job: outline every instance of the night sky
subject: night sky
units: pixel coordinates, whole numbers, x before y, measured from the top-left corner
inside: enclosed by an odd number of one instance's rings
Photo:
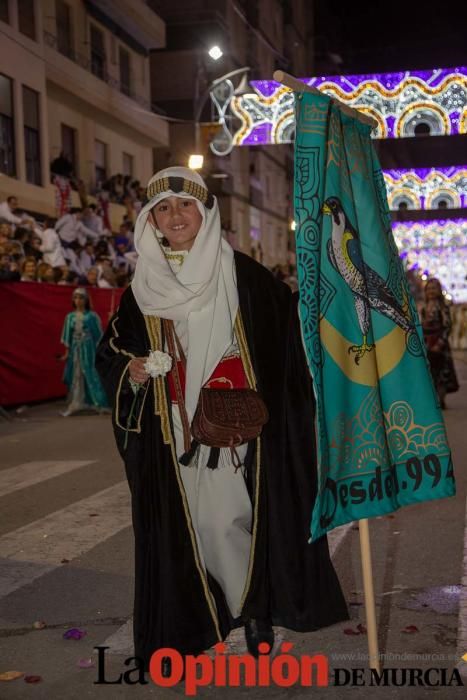
[[[315,74],[328,73],[358,73],[451,67],[467,64],[466,3],[455,2],[411,1],[382,2],[377,0],[369,2],[330,0],[315,0]],[[428,11],[429,6],[441,9]]]

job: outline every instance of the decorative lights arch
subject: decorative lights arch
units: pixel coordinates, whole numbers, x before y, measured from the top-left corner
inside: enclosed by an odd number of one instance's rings
[[[449,135],[467,132],[467,67],[452,68],[363,75],[327,76],[301,79],[304,84],[315,87],[350,106],[355,107],[376,119],[378,125],[374,138],[398,138],[414,136],[416,124],[424,123],[432,135]],[[251,81],[252,93],[240,96],[230,96],[229,103],[222,106],[224,113],[228,108],[240,124],[236,131],[230,131],[230,143],[226,144],[225,155],[235,146],[286,143],[293,139],[293,129],[292,125],[294,114],[293,94],[290,89],[272,80]]]
[[[390,209],[397,210],[401,202],[406,202],[409,209],[437,209],[444,199],[447,208],[460,208],[467,207],[467,166],[450,166],[452,167],[423,168],[383,171]]]

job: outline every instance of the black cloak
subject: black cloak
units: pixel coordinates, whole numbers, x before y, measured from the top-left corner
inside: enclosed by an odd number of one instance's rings
[[[126,290],[97,351],[96,366],[113,407],[113,423],[117,445],[123,459],[131,493],[135,548],[135,583],[134,628],[135,653],[147,662],[153,652],[162,647],[176,648],[181,654],[198,654],[224,638],[246,618],[270,618],[273,624],[305,633],[349,618],[346,604],[330,558],[326,536],[309,545],[309,529],[317,482],[313,392],[302,344],[297,309],[297,295],[252,258],[235,251],[235,258],[240,312],[244,330],[243,340],[258,391],[267,405],[270,417],[259,439],[251,443],[246,464],[246,482],[253,505],[253,529],[249,572],[241,617],[233,620],[219,584],[201,568],[194,532],[174,450],[166,377],[150,380],[135,398],[128,381],[127,365],[133,356],[146,357],[150,349],[163,349],[163,330],[159,319],[142,316],[130,287]],[[134,409],[130,432],[125,433],[131,405]]]

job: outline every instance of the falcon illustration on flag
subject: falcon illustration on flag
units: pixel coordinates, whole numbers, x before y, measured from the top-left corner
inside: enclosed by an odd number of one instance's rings
[[[370,324],[370,309],[377,311],[393,321],[408,333],[415,331],[413,324],[386,283],[377,272],[373,269],[363,260],[358,233],[349,221],[338,197],[330,197],[325,202],[322,209],[323,213],[332,217],[332,233],[327,245],[327,252],[330,263],[346,282],[353,294],[355,306],[359,324],[363,337],[361,345],[353,345],[349,347],[348,352],[355,353],[355,361],[357,365],[363,355],[375,348],[374,343],[368,344],[367,340]]]

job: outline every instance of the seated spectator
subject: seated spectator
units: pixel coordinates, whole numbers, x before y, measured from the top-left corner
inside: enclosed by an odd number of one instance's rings
[[[61,286],[68,285],[78,285],[79,281],[79,275],[74,271],[65,266],[54,270],[55,278],[58,279],[57,284]]]
[[[6,251],[5,247],[0,246],[0,281],[20,281],[21,276],[18,267],[18,263],[14,261],[11,257]]]
[[[45,262],[39,262],[37,269],[37,281],[47,283],[55,284],[55,275],[53,267]]]
[[[44,229],[41,234],[41,243],[40,250],[43,255],[43,261],[53,267],[53,268],[65,265],[65,260],[60,239],[54,228],[53,220],[50,218],[46,218],[44,225]]]
[[[126,288],[130,282],[129,271],[124,263],[119,265],[118,269],[116,270],[115,275],[116,286],[120,288]]]
[[[93,242],[88,239],[85,245],[79,253],[79,260],[81,272],[82,275],[86,275],[88,270],[95,265],[96,259],[95,253],[94,246]]]
[[[13,234],[13,237],[10,242],[10,254],[22,257],[26,256],[25,255],[24,245],[28,241],[30,234],[30,230],[27,228],[21,226],[16,228]]]
[[[146,201],[146,191],[144,187],[138,186],[134,206],[136,215],[138,215],[142,207]]]
[[[133,199],[135,201],[139,199],[140,189],[141,189],[141,185],[139,180],[133,180],[129,189],[129,192]]]
[[[113,194],[117,202],[121,202],[124,195],[124,191],[123,176],[122,174],[117,174],[111,178],[111,194]]]
[[[62,242],[62,245],[66,248],[70,246],[70,244],[77,242],[84,246],[87,237],[93,240],[97,240],[99,237],[97,233],[84,225],[82,221],[83,215],[83,211],[78,208],[73,208],[69,214],[66,214],[57,221],[55,225],[55,229],[58,233]]]
[[[24,244],[24,251],[26,257],[33,257],[39,263],[42,259],[43,255],[40,249],[42,244],[42,240],[40,236],[35,232],[30,231],[29,235]]]
[[[129,220],[127,216],[125,216],[120,226],[119,231],[119,235],[128,238],[132,247],[133,245],[134,239],[133,224],[131,220]]]
[[[26,257],[22,263],[20,268],[21,276],[21,281],[26,282],[37,282],[37,266],[36,261],[34,257]]]
[[[79,283],[79,275],[74,270],[70,270],[67,276],[66,277],[66,284],[71,285],[75,285],[76,287]]]
[[[93,287],[97,287],[98,277],[98,271],[96,267],[90,267],[87,272],[86,275],[85,280],[82,284]]]
[[[65,259],[65,261],[69,268],[79,276],[83,274],[80,262],[79,254],[81,250],[80,246],[77,242],[73,242],[68,246],[64,248],[63,252]]]
[[[0,203],[0,221],[2,220],[15,225],[19,225],[27,221],[31,221],[31,218],[24,214],[20,214],[17,212],[18,206],[18,199],[14,196],[9,196],[6,201]]]
[[[11,226],[7,223],[0,223],[0,246],[3,246],[7,244],[11,240],[12,234],[12,230]]]
[[[115,241],[116,256],[114,262],[114,267],[119,268],[123,265],[125,269],[126,273],[128,273],[132,267],[130,261],[126,258],[126,254],[129,252],[130,244],[129,239],[124,236],[116,236]]]
[[[58,267],[53,268],[54,272],[54,279],[56,284],[65,284],[65,280],[69,270],[67,265],[65,263],[65,265]]]
[[[101,239],[95,246],[95,252],[96,260],[101,257],[108,258],[112,263],[115,258],[116,254],[111,239],[107,238],[108,239]]]
[[[33,225],[34,221],[33,217],[18,210],[18,201],[17,197],[8,197],[6,201],[0,204],[0,221],[6,221],[14,226],[26,226]]]
[[[98,275],[97,286],[101,288],[111,288],[116,286],[115,274],[112,267],[111,261],[108,257],[100,256],[97,260],[96,268],[97,266]]]
[[[135,213],[134,203],[130,195],[125,195],[122,199],[122,205],[125,206],[127,213],[127,219],[133,222],[136,218]]]
[[[125,175],[123,178],[123,182],[124,196],[131,196],[131,186],[132,180],[131,175]]]
[[[97,208],[96,204],[92,203],[86,207],[83,211],[82,222],[86,227],[94,231],[99,237],[103,235],[104,231],[103,219],[97,212]]]

